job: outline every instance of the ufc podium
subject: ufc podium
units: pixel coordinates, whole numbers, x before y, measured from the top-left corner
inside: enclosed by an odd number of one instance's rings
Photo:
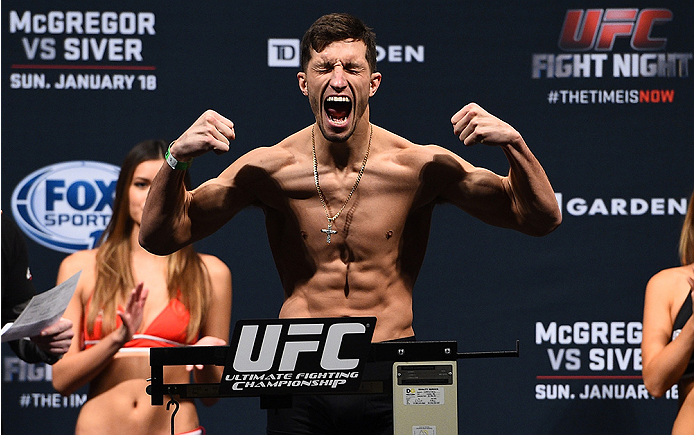
[[[179,399],[219,397],[260,397],[261,408],[291,407],[291,396],[302,394],[356,394],[375,393],[392,395],[394,433],[400,435],[458,435],[457,358],[519,357],[519,345],[517,340],[515,350],[507,351],[458,353],[456,341],[399,341],[371,343],[376,317],[355,318],[327,318],[242,320],[236,323],[229,346],[195,346],[179,348],[150,348],[151,379],[147,389],[152,405],[163,405],[164,396],[170,397],[167,408],[172,404],[176,406],[171,419],[171,433],[174,434],[174,421]],[[216,384],[166,384],[163,377],[164,366],[193,364],[225,366],[221,382]]]

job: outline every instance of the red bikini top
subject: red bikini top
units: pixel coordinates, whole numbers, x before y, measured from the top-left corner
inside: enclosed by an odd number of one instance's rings
[[[193,344],[196,340],[186,342],[187,328],[190,318],[190,314],[180,299],[180,290],[177,297],[170,300],[167,305],[150,324],[145,331],[134,334],[133,339],[125,344],[122,348],[178,347]],[[95,320],[93,331],[90,335],[87,329],[86,320],[83,326],[84,348],[88,348],[96,344],[102,337],[102,316],[101,311]],[[121,316],[116,316],[116,328],[122,324]],[[92,302],[90,297],[87,307]],[[118,310],[125,309],[119,305]]]

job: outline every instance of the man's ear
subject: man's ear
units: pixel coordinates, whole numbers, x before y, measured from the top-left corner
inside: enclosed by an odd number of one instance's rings
[[[369,95],[370,97],[374,96],[374,95],[379,87],[382,79],[382,77],[381,73],[376,72],[371,74],[370,89]]]
[[[306,73],[304,72],[299,72],[298,71],[297,76],[299,87],[302,93],[306,96],[308,96],[308,91],[306,77]]]

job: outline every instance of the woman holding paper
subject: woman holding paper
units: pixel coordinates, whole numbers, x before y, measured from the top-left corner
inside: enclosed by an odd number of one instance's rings
[[[36,294],[32,281],[32,275],[30,270],[26,243],[20,229],[13,219],[0,211],[2,234],[2,281],[0,287],[2,291],[2,325],[15,320],[21,313],[31,299]],[[48,326],[33,336],[10,341],[9,345],[18,357],[26,362],[33,363],[43,362],[49,364],[55,364],[67,351],[73,336],[72,323],[68,319],[60,318],[57,322]]]
[[[151,406],[151,399],[146,393],[147,380],[150,376],[149,347],[200,345],[225,345],[228,339],[231,307],[231,274],[226,265],[216,257],[197,253],[190,246],[167,256],[156,256],[139,247],[138,238],[142,211],[151,181],[161,166],[166,149],[166,142],[149,140],[136,145],[125,158],[117,183],[112,217],[96,249],[77,252],[63,259],[57,279],[60,283],[82,269],[76,291],[64,315],[73,322],[75,337],[65,357],[53,366],[53,386],[64,396],[89,383],[88,401],[82,407],[76,426],[75,434],[124,434],[135,435],[170,434],[172,408]],[[166,366],[165,375],[166,383],[188,383],[192,370],[195,382],[210,383],[220,381],[223,367],[209,366]],[[204,429],[200,426],[194,402],[183,399],[175,418],[175,428],[178,433],[190,435],[204,434]]]

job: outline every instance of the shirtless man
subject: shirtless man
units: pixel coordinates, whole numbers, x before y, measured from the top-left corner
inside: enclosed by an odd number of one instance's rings
[[[332,14],[320,18],[307,31],[302,42],[302,70],[297,74],[299,88],[308,99],[316,121],[271,147],[256,148],[239,158],[217,177],[188,192],[183,186],[183,171],[172,169],[210,150],[219,153],[226,152],[235,135],[233,122],[209,109],[170,146],[171,162],[163,165],[151,186],[142,221],[140,244],[153,253],[166,254],[212,234],[245,207],[255,205],[263,209],[272,252],[286,296],[280,312],[280,318],[352,316],[377,316],[373,340],[377,342],[413,336],[412,291],[425,254],[432,214],[435,204],[448,202],[489,224],[513,229],[535,236],[545,235],[560,225],[561,217],[555,195],[546,174],[517,131],[472,102],[451,117],[454,133],[467,146],[478,143],[503,149],[511,167],[505,177],[474,166],[447,149],[434,145],[420,146],[370,123],[369,99],[378,91],[383,76],[376,70],[375,35],[357,19],[345,14]]]

